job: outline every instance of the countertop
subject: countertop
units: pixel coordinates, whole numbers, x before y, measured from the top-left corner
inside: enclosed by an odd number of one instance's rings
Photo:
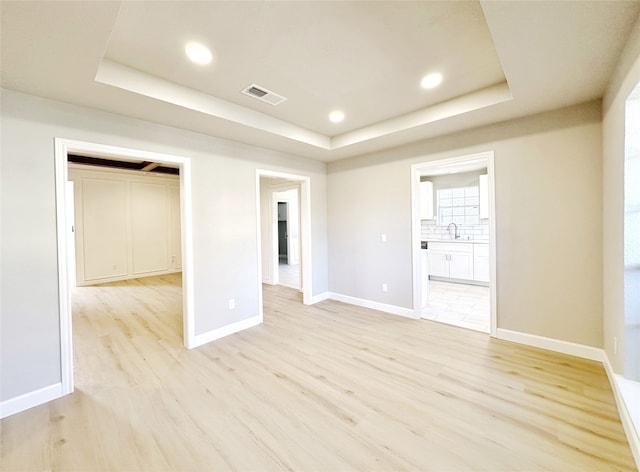
[[[461,238],[457,239],[429,239],[425,240],[428,242],[432,242],[437,243],[435,242],[444,243],[465,243],[470,244],[468,243],[477,244],[488,244],[488,240],[486,239],[464,239]]]

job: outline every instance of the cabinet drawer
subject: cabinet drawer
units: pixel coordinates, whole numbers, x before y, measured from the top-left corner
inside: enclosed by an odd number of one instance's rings
[[[474,255],[479,256],[488,256],[489,254],[488,244],[474,244]]]
[[[428,242],[428,249],[440,252],[453,253],[471,253],[473,250],[473,244],[461,243],[448,243],[432,242]]]

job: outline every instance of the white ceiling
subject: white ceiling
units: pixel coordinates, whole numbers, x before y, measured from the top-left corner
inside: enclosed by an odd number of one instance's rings
[[[460,130],[600,98],[640,9],[640,1],[424,2],[177,2],[16,2],[3,0],[0,4],[2,20],[2,87],[327,161],[344,158]],[[186,59],[183,46],[189,41],[199,41],[212,48],[213,63],[198,67]],[[239,93],[253,82],[288,98],[274,107]],[[419,79],[431,71],[440,71],[445,77],[441,87],[423,91]],[[345,111],[346,120],[338,125],[329,122],[326,115],[335,108]]]

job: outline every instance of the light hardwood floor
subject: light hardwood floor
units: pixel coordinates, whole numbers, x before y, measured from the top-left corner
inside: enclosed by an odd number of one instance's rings
[[[182,347],[179,276],[165,276],[77,289],[74,299],[74,333],[76,390],[74,394],[2,420],[1,470],[118,471],[316,470],[419,471],[581,471],[636,470],[618,416],[604,369],[597,363],[491,339],[483,334],[428,321],[407,319],[328,300],[309,308],[301,304],[301,293],[285,287],[264,285],[265,324],[190,351]]]

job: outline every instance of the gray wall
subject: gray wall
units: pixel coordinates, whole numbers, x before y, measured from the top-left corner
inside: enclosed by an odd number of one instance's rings
[[[408,308],[412,307],[412,280],[410,164],[495,150],[498,327],[598,347],[602,345],[602,275],[601,112],[600,101],[463,132],[386,151],[328,164],[329,276],[331,292]],[[389,243],[380,243],[380,232],[388,233]],[[381,283],[388,283],[389,293],[382,293]]]
[[[623,359],[628,342],[640,347],[640,339],[626,339],[624,306],[624,179],[625,137],[625,103],[628,96],[640,80],[640,18],[636,24],[625,49],[622,54],[603,99],[603,255],[604,265],[603,270],[604,304],[604,348],[615,372],[622,374],[628,370]],[[614,338],[618,339],[618,353],[614,349]],[[637,357],[626,362],[640,362]]]
[[[58,383],[60,379],[60,355],[54,169],[54,138],[58,137],[185,156],[192,159],[193,185],[193,205],[195,320],[196,335],[258,315],[256,199],[256,167],[311,176],[313,295],[327,292],[326,195],[326,164],[116,115],[2,90],[1,205],[1,354],[0,401]],[[236,309],[230,312],[226,306],[229,298],[236,298]]]

